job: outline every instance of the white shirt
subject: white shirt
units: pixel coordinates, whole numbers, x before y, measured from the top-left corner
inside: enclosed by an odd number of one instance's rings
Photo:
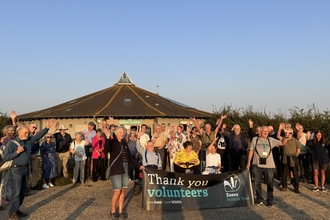
[[[141,147],[145,149],[149,140],[150,140],[150,138],[148,134],[144,133],[140,138],[140,143]]]
[[[213,154],[210,153],[206,155],[206,167],[213,166],[218,166],[219,162],[221,165],[221,158],[220,154],[217,153]]]
[[[182,141],[180,143],[180,148],[178,149],[183,149],[184,147],[183,146],[183,142],[184,144],[187,140],[186,139],[186,135],[184,133],[180,133],[182,134]],[[180,134],[178,133],[176,133],[177,138],[180,139]]]
[[[85,140],[81,140],[80,144],[76,144],[78,143],[76,141],[72,142],[70,148],[79,153],[83,156],[81,157],[77,156],[79,155],[74,155],[74,157],[75,161],[79,161],[86,160],[87,158],[85,152]]]
[[[300,138],[299,141],[302,145],[306,146],[307,139],[306,136],[307,136],[304,132],[303,134]]]

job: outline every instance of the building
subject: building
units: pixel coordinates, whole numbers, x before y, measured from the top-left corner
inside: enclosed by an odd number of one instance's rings
[[[36,111],[18,116],[19,121],[24,123],[33,121],[39,125],[39,127],[44,127],[48,118],[55,118],[56,122],[69,128],[68,132],[72,135],[76,132],[85,130],[89,121],[94,121],[100,127],[105,117],[110,116],[114,118],[114,123],[118,125],[124,125],[127,129],[131,126],[138,126],[144,123],[151,128],[154,123],[165,123],[168,131],[172,125],[187,124],[189,118],[193,116],[200,119],[205,119],[210,117],[211,113],[201,111],[170,99],[160,96],[159,94],[150,92],[136,86],[128,75],[124,72],[115,83],[113,86],[91,94],[42,110]]]

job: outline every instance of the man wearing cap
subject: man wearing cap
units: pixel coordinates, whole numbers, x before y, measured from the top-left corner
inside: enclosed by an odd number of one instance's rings
[[[287,126],[285,123],[281,123],[279,127],[278,134],[277,136],[279,140],[287,140],[286,144],[284,146],[283,153],[283,157],[282,161],[283,165],[282,186],[281,192],[282,191],[287,191],[287,177],[289,169],[290,167],[293,171],[294,180],[293,178],[294,193],[300,193],[299,188],[299,178],[298,171],[299,163],[298,156],[300,153],[300,148],[301,144],[300,143],[297,139],[293,138],[293,130],[292,128]],[[281,132],[283,129],[285,133],[285,137],[281,137]]]
[[[95,122],[91,121],[88,123],[88,127],[87,130],[84,130],[80,132],[82,135],[82,137],[86,137],[84,136],[87,135],[87,137],[89,144],[85,146],[85,151],[87,158],[85,165],[85,181],[87,178],[90,174],[91,169],[88,169],[88,165],[92,166],[91,154],[92,156],[92,138],[96,136],[95,126],[96,128]]]
[[[11,171],[12,175],[11,184],[11,188],[12,192],[10,200],[9,219],[19,219],[20,217],[24,217],[28,214],[18,209],[22,204],[25,196],[25,192],[27,188],[28,177],[29,171],[29,164],[31,156],[31,148],[33,143],[37,141],[45,135],[53,124],[55,119],[51,119],[47,121],[47,126],[37,134],[34,136],[29,136],[29,130],[26,126],[21,126],[17,128],[17,137],[13,139],[18,143],[11,141],[7,144],[4,153],[4,157],[5,161],[13,160]]]
[[[55,129],[53,132],[56,143],[56,160],[58,172],[59,176],[61,176],[61,172],[63,167],[63,176],[68,179],[67,163],[69,159],[70,155],[70,151],[69,150],[72,139],[70,134],[66,133],[67,128],[63,125],[56,124]],[[59,132],[55,131],[59,130]]]

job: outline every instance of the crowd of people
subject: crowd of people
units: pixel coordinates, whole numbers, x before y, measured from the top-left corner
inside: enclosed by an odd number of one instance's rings
[[[281,190],[286,192],[288,185],[287,178],[290,177],[295,193],[299,193],[299,181],[311,182],[315,184],[313,191],[325,191],[325,174],[326,166],[329,162],[328,147],[322,131],[309,132],[305,133],[303,126],[297,123],[294,130],[290,124],[281,123],[276,134],[272,126],[259,126],[254,128],[253,119],[248,121],[248,133],[250,140],[243,133],[240,124],[235,124],[229,131],[225,122],[227,116],[222,114],[213,130],[211,124],[205,124],[202,128],[202,121],[192,117],[187,125],[180,124],[167,130],[165,124],[155,124],[148,128],[146,124],[131,126],[128,130],[123,126],[110,124],[106,121],[114,121],[111,117],[105,119],[102,123],[102,128],[96,129],[94,122],[89,122],[86,130],[75,133],[73,138],[67,132],[67,128],[63,125],[56,124],[53,131],[49,133],[49,128],[53,125],[54,119],[49,120],[45,129],[37,132],[37,124],[31,123],[28,127],[16,125],[16,112],[11,113],[12,124],[5,127],[1,141],[5,161],[13,160],[12,168],[1,173],[1,206],[10,205],[10,219],[17,219],[27,215],[19,209],[28,190],[27,183],[31,175],[31,190],[52,188],[57,183],[53,180],[57,177],[69,178],[68,164],[72,157],[74,162],[72,182],[75,186],[79,182],[83,185],[90,175],[93,182],[100,180],[106,181],[106,169],[110,169],[110,178],[114,192],[112,199],[110,217],[114,219],[129,217],[123,210],[125,191],[130,181],[138,181],[140,171],[146,167],[173,172],[201,174],[215,174],[242,169],[250,169],[255,189],[256,204],[263,204],[261,183],[267,184],[267,206],[273,206],[274,172],[276,170],[276,177],[280,182]],[[39,151],[42,160],[41,167],[42,186],[38,186],[38,155]],[[309,173],[310,169],[314,171],[312,180]],[[17,146],[12,140],[16,140],[21,146]],[[43,142],[38,141],[44,136]],[[319,187],[319,173],[321,177]],[[119,213],[115,213],[118,206]]]

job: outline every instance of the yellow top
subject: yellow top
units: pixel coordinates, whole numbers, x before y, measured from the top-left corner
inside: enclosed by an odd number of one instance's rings
[[[181,149],[176,156],[174,160],[174,163],[178,165],[183,168],[187,168],[185,164],[179,164],[177,163],[182,163],[191,162],[191,160],[196,160],[193,165],[189,165],[188,168],[192,167],[193,166],[199,165],[200,163],[199,158],[198,160],[198,155],[192,150],[189,156],[186,153],[185,149]]]

